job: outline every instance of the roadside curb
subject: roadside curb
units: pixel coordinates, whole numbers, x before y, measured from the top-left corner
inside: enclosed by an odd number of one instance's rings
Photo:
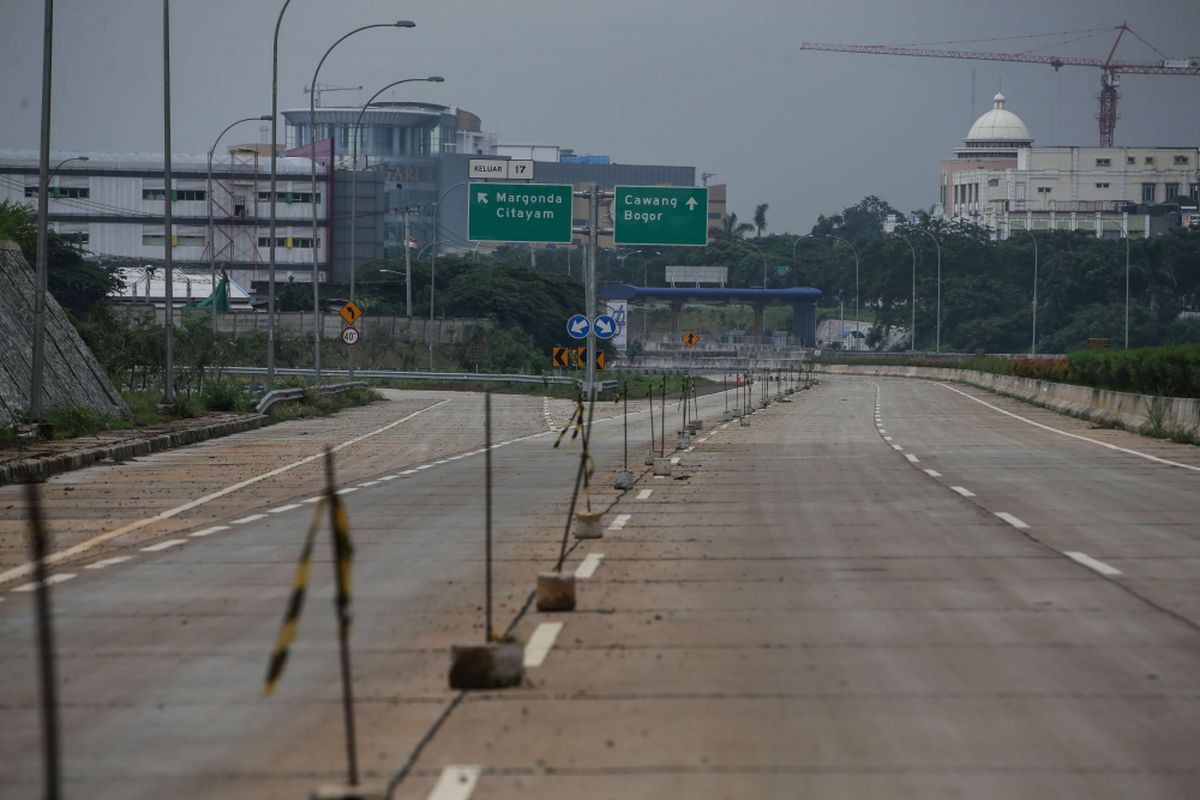
[[[117,462],[263,427],[269,420],[268,415],[252,414],[237,419],[182,429],[150,437],[132,439],[111,445],[78,450],[37,458],[15,461],[0,466],[0,485],[29,482],[93,465],[106,460]]]

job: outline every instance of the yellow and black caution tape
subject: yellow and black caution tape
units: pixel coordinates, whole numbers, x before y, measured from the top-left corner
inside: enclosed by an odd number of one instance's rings
[[[571,442],[575,441],[582,433],[584,421],[584,406],[582,400],[577,401],[576,408],[571,418],[561,430],[553,446],[554,448],[558,448],[569,430],[571,430]]]
[[[345,504],[339,495],[333,494],[329,497],[331,504],[331,520],[333,528],[336,563],[337,588],[335,602],[339,626],[339,638],[343,641],[347,641],[352,621],[351,600],[353,546],[351,542],[348,520]]]
[[[304,603],[307,584],[311,569],[312,554],[316,535],[326,500],[324,497],[315,507],[313,519],[308,530],[294,580],[291,594],[277,641],[272,652],[265,680],[264,695],[271,695],[282,675],[288,656],[289,648],[295,637],[299,619]]]

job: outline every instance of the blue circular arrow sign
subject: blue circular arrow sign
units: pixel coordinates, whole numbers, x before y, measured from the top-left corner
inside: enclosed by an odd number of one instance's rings
[[[593,320],[593,325],[597,338],[604,340],[610,339],[614,337],[619,329],[615,319],[611,315],[603,314],[598,316]]]
[[[582,314],[576,314],[569,318],[566,325],[567,331],[572,338],[578,339],[582,339],[586,338],[591,328],[591,324],[587,316]]]

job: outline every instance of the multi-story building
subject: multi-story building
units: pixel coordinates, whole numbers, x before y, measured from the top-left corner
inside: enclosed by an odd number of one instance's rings
[[[1015,230],[1083,230],[1111,236],[1150,236],[1178,223],[1178,204],[1193,204],[1200,191],[1200,147],[1033,147],[1033,139],[1023,121],[1006,107],[1006,97],[996,94],[993,108],[976,120],[953,158],[942,162],[939,200],[944,218],[988,227],[996,238],[1006,238]]]

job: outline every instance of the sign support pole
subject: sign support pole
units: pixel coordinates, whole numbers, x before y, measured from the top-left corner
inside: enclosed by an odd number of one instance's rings
[[[596,271],[598,240],[599,212],[599,189],[594,183],[589,192],[589,217],[588,228],[589,244],[585,283],[585,299],[586,313],[589,320],[594,320],[596,315]],[[586,342],[587,350],[586,394],[590,399],[595,379],[596,335],[593,325],[589,330]]]

